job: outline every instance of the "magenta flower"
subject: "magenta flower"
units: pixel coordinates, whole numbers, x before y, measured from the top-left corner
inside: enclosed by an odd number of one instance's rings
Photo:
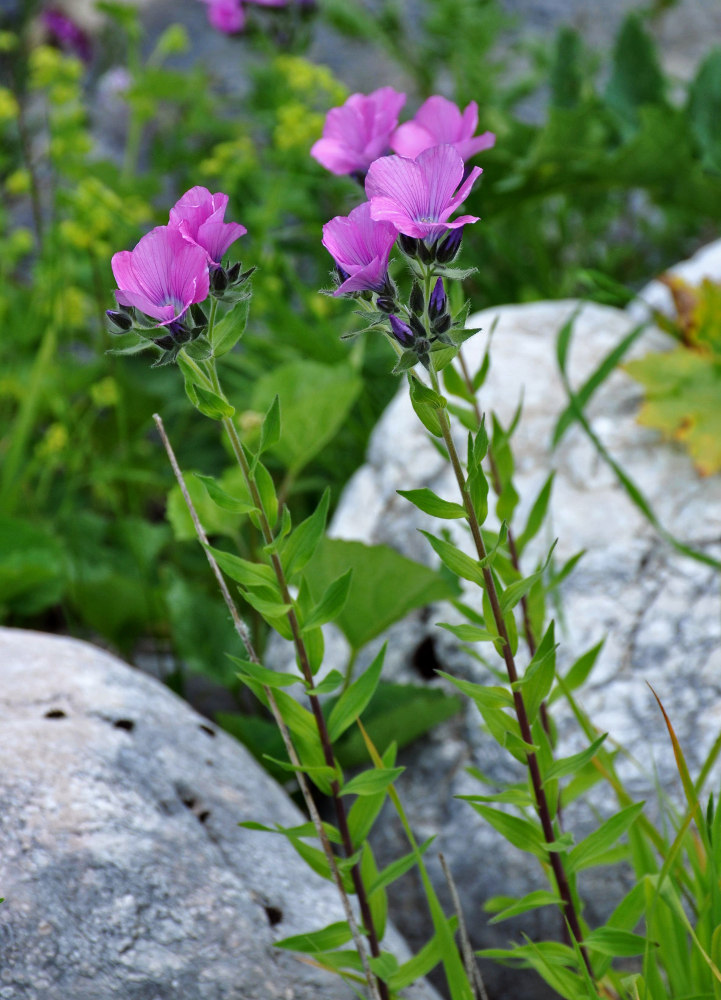
[[[391,138],[390,147],[400,155],[414,159],[424,150],[436,145],[452,144],[464,161],[495,144],[495,136],[490,130],[474,137],[478,121],[478,107],[475,101],[470,102],[462,113],[454,103],[441,96],[432,96],[421,105],[413,119],[398,126]]]
[[[338,295],[367,290],[382,292],[386,285],[390,251],[397,238],[396,228],[388,222],[373,222],[370,213],[370,205],[366,202],[351,211],[348,217],[337,216],[324,225],[322,242],[346,278],[333,295]]]
[[[383,87],[366,96],[359,93],[351,95],[344,105],[331,109],[326,118],[323,130],[323,137],[314,144],[310,151],[312,156],[332,173],[340,175],[366,171],[372,162],[388,150],[391,133],[396,129],[398,115],[406,99],[405,94],[396,91],[391,87]]]
[[[421,152],[415,160],[396,155],[379,158],[369,168],[365,187],[370,203],[371,219],[389,222],[401,233],[411,237],[437,239],[446,229],[454,229],[479,220],[477,216],[462,216],[452,222],[447,221],[469,194],[473,184],[482,171],[475,166],[464,180],[464,165],[462,157],[451,145],[438,145]]]
[[[191,304],[204,301],[209,292],[209,272],[206,253],[202,248],[187,241],[178,230],[168,226],[161,226],[152,230],[141,239],[133,250],[116,253],[112,259],[112,270],[118,286],[115,294],[118,304],[134,307],[159,321],[158,326],[165,326],[182,317]]]
[[[230,245],[248,231],[240,223],[225,223],[223,219],[229,197],[222,193],[211,194],[207,187],[195,186],[185,193],[170,211],[170,227],[178,230],[188,242],[200,247],[206,252],[209,263],[217,266]]]
[[[242,7],[241,0],[202,0],[208,6],[208,21],[216,29],[226,34],[234,34],[242,31],[245,23],[245,15]]]

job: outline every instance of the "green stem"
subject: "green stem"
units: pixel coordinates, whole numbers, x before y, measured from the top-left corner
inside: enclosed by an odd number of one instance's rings
[[[484,579],[484,588],[488,597],[497,631],[502,643],[502,654],[511,688],[515,711],[523,741],[529,745],[533,744],[532,732],[523,696],[516,683],[519,677],[508,634],[491,570],[486,566],[482,571]],[[471,498],[445,410],[439,409],[438,416],[443,438],[454,472],[479,560],[485,560],[487,554],[480,527]],[[564,907],[564,914],[571,932],[579,946],[588,972],[593,977],[593,970],[586,950],[583,944],[583,935],[570,886],[560,854],[556,850],[548,852],[549,860]],[[536,807],[546,843],[551,845],[556,839],[536,752],[529,750],[526,757],[536,803]],[[429,374],[434,391],[441,392],[437,374],[431,368]]]

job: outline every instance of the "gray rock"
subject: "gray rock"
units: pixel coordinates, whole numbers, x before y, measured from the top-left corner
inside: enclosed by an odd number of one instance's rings
[[[559,667],[564,670],[584,651],[606,636],[606,644],[580,700],[597,726],[628,750],[618,769],[634,794],[648,800],[648,813],[656,814],[656,783],[680,799],[680,787],[670,742],[648,683],[653,684],[668,712],[695,775],[721,727],[721,624],[719,620],[718,575],[713,569],[684,557],[660,540],[577,425],[570,430],[554,453],[548,448],[554,423],[567,401],[555,361],[555,338],[564,321],[579,307],[569,365],[573,384],[578,386],[632,327],[634,318],[618,310],[569,301],[492,308],[472,318],[472,324],[489,330],[497,319],[491,374],[481,394],[481,404],[508,424],[522,393],[524,413],[514,439],[520,525],[551,467],[557,474],[546,535],[524,563],[528,573],[555,536],[558,565],[582,548],[587,552],[564,588]],[[531,936],[558,933],[558,916],[549,910],[534,911],[519,924],[488,927],[480,907],[493,894],[520,895],[543,883],[534,862],[503,842],[457,795],[484,793],[465,768],[472,763],[495,781],[522,780],[522,774],[481,728],[475,709],[441,727],[402,756],[408,768],[399,781],[399,791],[419,837],[438,835],[434,847],[444,852],[457,879],[476,947],[505,943],[520,927]],[[428,486],[446,499],[457,499],[455,482],[413,414],[403,386],[374,430],[365,464],[347,485],[332,526],[337,536],[392,544],[408,555],[432,562],[432,553],[417,529],[433,522],[397,496],[395,490]],[[662,524],[681,539],[717,556],[721,555],[721,478],[700,479],[685,452],[634,422],[642,390],[619,370],[600,389],[587,410],[595,431],[648,497]],[[629,873],[607,868],[582,874],[581,893],[588,902],[585,914],[592,927],[622,898]],[[429,631],[418,616],[393,635],[388,677],[418,682],[412,655]],[[436,630],[435,655],[441,666],[463,677],[489,682],[491,675],[457,648],[447,634]],[[394,917],[410,941],[419,941],[427,933],[420,888],[404,895]],[[581,838],[594,827],[593,808],[607,812],[615,806],[606,788],[585,804],[578,803],[564,813],[567,826]],[[586,745],[567,706],[554,705],[561,757]],[[402,833],[389,811],[376,826],[376,846],[382,856],[398,852]],[[517,995],[519,980],[487,967],[488,990],[500,997]],[[670,340],[653,328],[635,346],[635,355],[669,346]],[[486,339],[481,333],[463,348],[472,371],[478,365]],[[469,539],[455,522],[444,522],[469,552]],[[441,893],[444,884],[433,856],[429,862]],[[446,620],[453,614],[438,608],[434,620]]]
[[[348,1000],[356,994],[340,980],[272,947],[277,939],[344,918],[333,886],[311,873],[282,837],[239,829],[242,820],[291,825],[304,820],[297,808],[240,745],[201,717],[159,683],[84,642],[0,628],[3,682],[0,694],[0,893],[6,900],[0,907],[0,998],[70,1000],[222,1000]],[[420,1000],[434,1000],[435,991],[423,985],[410,992]],[[392,928],[387,941],[403,957],[404,944]]]

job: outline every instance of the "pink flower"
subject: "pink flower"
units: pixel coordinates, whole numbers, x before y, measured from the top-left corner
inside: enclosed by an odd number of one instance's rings
[[[311,155],[332,173],[339,175],[357,172],[364,173],[372,162],[388,150],[390,137],[397,124],[397,117],[406,99],[405,94],[396,91],[391,87],[383,87],[366,96],[359,93],[351,95],[344,105],[331,109],[326,118],[323,130],[323,137],[311,147]]]
[[[211,194],[207,187],[195,186],[185,193],[170,211],[170,227],[178,230],[188,242],[202,248],[206,253],[209,264],[219,265],[222,257],[232,243],[247,232],[245,227],[237,223],[225,223],[223,220],[229,197],[222,193]]]
[[[181,318],[191,304],[204,301],[209,292],[209,273],[206,253],[202,248],[186,241],[178,230],[166,225],[152,230],[140,240],[134,250],[116,253],[112,259],[112,269],[118,288],[115,293],[118,304],[134,307],[159,321],[158,326],[165,326]]]
[[[478,107],[475,101],[470,102],[462,113],[454,103],[441,96],[432,96],[421,105],[413,119],[398,126],[391,138],[391,148],[398,154],[415,159],[422,151],[435,145],[452,144],[464,161],[495,144],[495,136],[490,130],[474,137],[478,121]]]
[[[202,0],[208,7],[208,19],[211,25],[221,32],[228,34],[234,34],[242,31],[245,23],[245,16],[240,0]]]
[[[338,295],[364,290],[383,291],[386,283],[390,251],[396,240],[397,234],[395,227],[389,223],[372,221],[370,213],[370,205],[366,202],[351,211],[348,217],[337,216],[324,225],[322,242],[346,278],[333,295]]]
[[[421,152],[415,160],[396,155],[379,158],[371,165],[367,175],[365,189],[370,202],[371,219],[391,222],[399,232],[411,237],[437,239],[446,229],[454,229],[479,220],[475,216],[462,216],[452,222],[446,221],[467,197],[476,179],[482,171],[475,166],[464,181],[464,164],[461,155],[450,145],[438,145]]]

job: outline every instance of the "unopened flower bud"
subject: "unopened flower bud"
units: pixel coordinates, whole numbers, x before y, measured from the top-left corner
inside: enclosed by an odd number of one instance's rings
[[[405,347],[409,347],[413,345],[414,339],[414,335],[412,330],[409,325],[401,320],[396,315],[392,314],[389,317],[391,328],[394,335],[401,345]]]
[[[160,347],[161,349],[166,350],[171,350],[175,345],[174,337],[170,334],[153,339],[153,343]]]
[[[241,269],[241,262],[239,261],[230,266],[227,270],[227,277],[230,284],[235,283],[240,275]]]
[[[447,313],[445,313],[433,321],[432,327],[435,334],[443,334],[447,332],[451,325],[451,316]]]
[[[207,318],[201,306],[197,303],[193,303],[188,311],[186,315],[189,319],[193,327],[202,329],[207,326]]]
[[[460,249],[463,233],[463,226],[459,227],[451,230],[443,242],[437,247],[436,254],[436,260],[442,264],[447,264],[454,261]]]
[[[413,312],[418,315],[422,314],[424,309],[424,299],[423,292],[420,286],[417,282],[414,282],[411,290],[409,302],[410,307]]]
[[[376,299],[376,305],[379,310],[386,313],[391,313],[398,307],[394,299],[387,297],[381,296]]]
[[[108,322],[108,329],[111,334],[119,335],[127,332],[132,328],[133,324],[132,318],[128,313],[114,310],[107,310],[106,314]]]
[[[210,289],[212,294],[221,294],[228,288],[228,274],[222,266],[218,266],[210,269]]]
[[[417,255],[420,261],[424,264],[431,264],[435,259],[435,246],[428,247],[423,240],[418,240],[418,250]]]
[[[419,318],[412,313],[409,317],[409,323],[413,332],[415,337],[425,338],[427,336],[427,332],[423,324]]]
[[[401,233],[399,236],[399,245],[404,254],[410,257],[415,257],[418,249],[418,240]]]
[[[428,309],[429,317],[433,320],[437,319],[446,311],[446,295],[442,278],[438,277],[430,297]]]

